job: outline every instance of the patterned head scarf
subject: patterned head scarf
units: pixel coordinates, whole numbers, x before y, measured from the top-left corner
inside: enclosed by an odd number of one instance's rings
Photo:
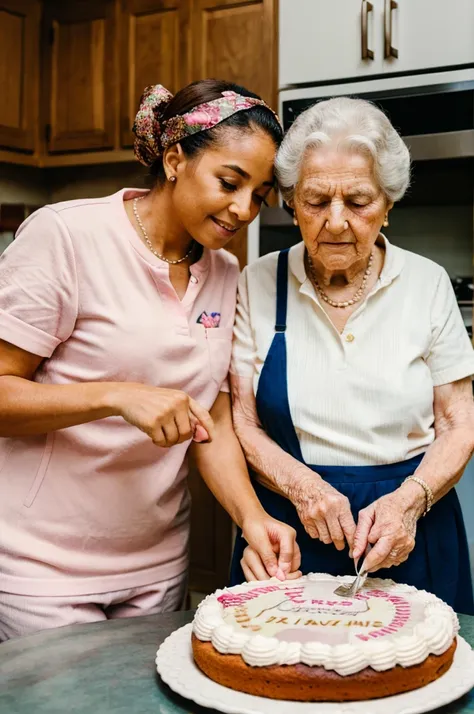
[[[142,96],[139,110],[136,116],[133,128],[136,137],[134,147],[136,157],[143,165],[150,166],[163,154],[165,149],[189,136],[212,128],[237,112],[247,110],[255,106],[262,106],[270,110],[279,122],[278,115],[261,99],[240,95],[233,91],[224,91],[220,98],[198,105],[185,114],[174,116],[167,120],[162,119],[163,115],[173,96],[170,92],[161,85],[153,85],[146,88]]]

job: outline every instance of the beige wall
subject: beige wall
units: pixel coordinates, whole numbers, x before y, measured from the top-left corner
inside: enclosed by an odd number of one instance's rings
[[[444,266],[451,276],[468,276],[473,274],[473,210],[472,205],[458,205],[452,206],[441,205],[437,206],[396,206],[390,214],[390,226],[387,230],[387,237],[395,244],[403,248],[429,257],[436,262]]]
[[[42,205],[49,201],[49,189],[47,176],[39,170],[31,167],[16,166],[9,164],[0,164],[0,203],[19,203],[35,205]]]
[[[109,195],[124,187],[143,187],[147,185],[147,169],[138,162],[122,164],[114,164],[56,169],[48,169],[50,192],[50,200],[53,203],[66,200],[84,198],[94,198]]]
[[[149,184],[147,169],[138,163],[133,163],[98,165],[94,166],[72,167],[44,170],[7,164],[0,164],[0,203],[20,203],[36,205],[40,205],[78,198],[98,197],[110,194],[124,187],[143,187]]]
[[[136,162],[131,163],[113,164],[42,170],[8,164],[0,164],[0,204],[14,203],[37,206],[68,200],[84,198],[93,198],[109,195],[124,187],[144,187],[150,184],[147,169]],[[13,239],[13,232],[0,232],[0,255]]]

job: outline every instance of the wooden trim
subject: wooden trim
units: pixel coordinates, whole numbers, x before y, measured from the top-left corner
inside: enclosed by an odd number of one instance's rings
[[[91,165],[119,163],[131,163],[137,160],[132,149],[129,150],[116,150],[92,152],[77,153],[48,155],[40,157],[38,166],[46,168],[53,167]]]
[[[30,166],[41,168],[106,164],[121,163],[133,163],[137,160],[132,149],[129,149],[78,153],[43,155],[35,154],[33,155],[0,149],[0,163]]]
[[[33,166],[40,167],[40,158],[36,155],[31,155],[18,153],[13,151],[3,150],[0,149],[0,163],[6,163],[18,165]]]
[[[271,95],[268,100],[273,109],[277,110],[278,104],[278,84],[279,62],[279,0],[264,0],[264,23],[268,33],[271,50],[271,66],[270,75],[272,79],[272,90]]]

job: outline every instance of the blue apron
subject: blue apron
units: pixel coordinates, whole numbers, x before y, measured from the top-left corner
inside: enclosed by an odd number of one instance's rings
[[[460,505],[455,489],[451,489],[443,498],[434,505],[429,514],[418,521],[415,547],[407,561],[398,566],[377,571],[377,577],[390,578],[433,592],[459,612],[474,615],[474,604],[467,541]],[[258,416],[267,434],[288,453],[305,464],[290,412],[287,382],[286,324],[288,280],[288,249],[279,253],[277,273],[277,304],[275,334],[261,373],[256,398]],[[422,459],[421,455],[399,463],[371,466],[331,466],[307,465],[325,480],[348,498],[354,518],[357,522],[358,512],[379,498],[397,489],[406,477],[413,473]],[[348,548],[339,552],[333,544],[326,545],[307,534],[299,519],[296,509],[289,500],[259,484],[254,477],[253,485],[264,508],[270,515],[292,526],[296,531],[302,558],[301,572],[323,572],[335,575],[354,574],[354,562],[349,556]],[[240,562],[246,543],[238,530],[231,567],[231,585],[245,581]]]

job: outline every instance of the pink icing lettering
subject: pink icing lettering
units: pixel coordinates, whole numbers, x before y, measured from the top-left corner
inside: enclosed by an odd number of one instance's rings
[[[279,591],[281,587],[275,586],[267,586],[265,587],[257,588],[245,593],[233,594],[235,593],[229,594],[225,593],[218,597],[218,601],[225,607],[229,607],[238,606],[263,594],[270,592]]]

